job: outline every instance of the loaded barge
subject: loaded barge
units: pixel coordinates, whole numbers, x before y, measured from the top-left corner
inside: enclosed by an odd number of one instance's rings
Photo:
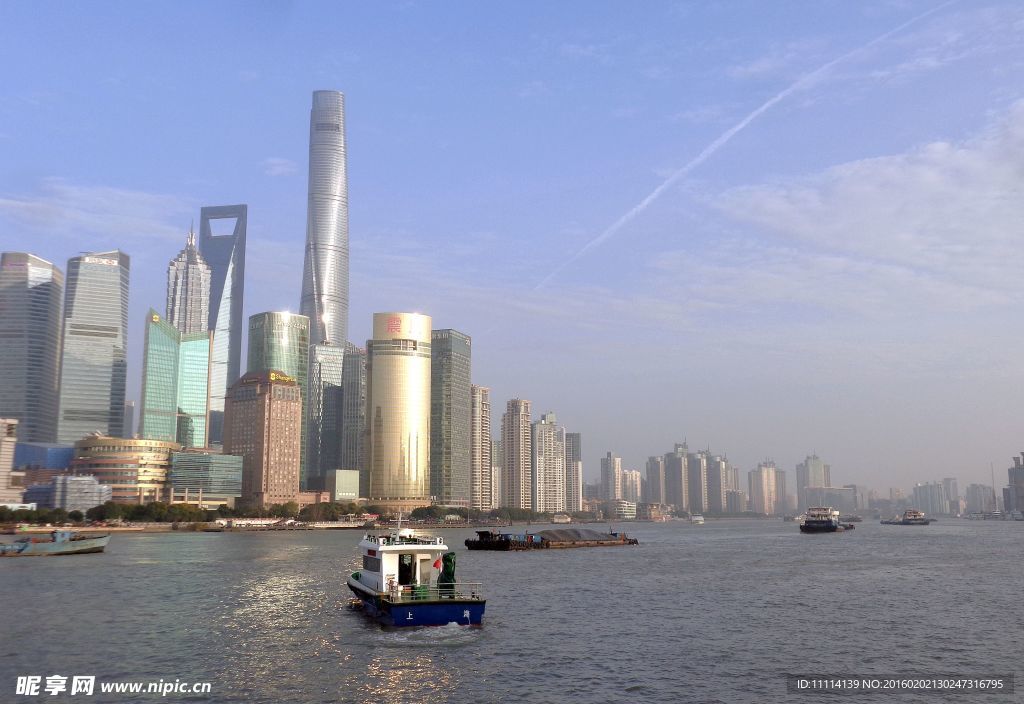
[[[552,529],[531,533],[519,534],[503,533],[493,530],[484,530],[476,531],[478,538],[465,540],[466,547],[471,550],[515,551],[537,549],[552,549],[628,545],[638,545],[637,539],[628,537],[625,533],[613,532],[606,533],[585,529]]]

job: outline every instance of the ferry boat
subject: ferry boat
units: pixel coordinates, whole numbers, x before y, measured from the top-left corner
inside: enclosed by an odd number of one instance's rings
[[[49,538],[31,537],[23,537],[12,543],[0,543],[0,557],[31,556],[48,556],[95,553],[103,552],[110,539],[110,534],[94,536],[78,535],[69,530],[53,530]]]
[[[910,509],[905,511],[902,517],[896,517],[886,520],[881,520],[880,523],[884,525],[929,525],[934,519],[927,518],[923,512],[914,509]]]
[[[456,554],[450,551],[442,538],[420,534],[406,527],[389,534],[365,534],[359,545],[363,568],[347,577],[347,585],[355,596],[359,607],[386,626],[401,627],[446,625],[450,623],[478,626],[482,623],[486,603],[478,583],[460,583],[455,581]]]
[[[832,507],[809,507],[803,517],[799,527],[801,532],[808,533],[840,532],[854,529],[853,523],[844,524],[840,520],[840,512]]]
[[[690,516],[689,523],[696,525],[703,525],[705,522],[703,515],[698,514],[694,514]]]

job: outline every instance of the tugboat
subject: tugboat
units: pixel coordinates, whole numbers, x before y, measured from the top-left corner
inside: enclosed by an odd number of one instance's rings
[[[808,508],[799,526],[801,533],[816,533],[839,532],[855,529],[851,522],[845,524],[840,521],[840,512],[831,507],[813,507]]]
[[[448,549],[442,538],[424,535],[406,527],[390,534],[365,534],[359,545],[363,568],[347,577],[347,585],[356,597],[355,605],[384,625],[393,627],[438,626],[454,623],[464,625],[481,626],[486,600],[480,594],[480,584],[455,582],[456,555]]]
[[[46,556],[80,554],[103,552],[110,539],[110,535],[88,536],[76,535],[73,531],[65,530],[53,530],[49,538],[27,537],[21,538],[12,543],[0,543],[0,557],[29,556]]]

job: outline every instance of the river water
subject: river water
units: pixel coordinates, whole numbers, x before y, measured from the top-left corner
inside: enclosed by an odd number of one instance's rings
[[[709,520],[703,527],[680,523],[620,525],[641,541],[639,546],[511,553],[470,552],[462,545],[470,530],[443,531],[458,556],[458,581],[482,582],[489,601],[482,629],[452,626],[403,632],[384,630],[350,609],[343,576],[357,568],[358,531],[115,535],[104,554],[45,559],[0,560],[0,701],[354,703],[815,702],[838,697],[842,702],[1024,701],[1024,522],[943,521],[929,526],[881,526],[869,520],[847,534],[800,535],[796,524],[777,521]],[[897,693],[825,695],[787,692],[785,673],[826,675],[933,676],[1014,674],[1021,680],[1019,693]],[[16,696],[17,676],[95,675],[98,681],[210,682],[210,695],[115,694]]]

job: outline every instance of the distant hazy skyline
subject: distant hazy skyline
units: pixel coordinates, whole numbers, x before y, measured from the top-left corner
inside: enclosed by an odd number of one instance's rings
[[[796,463],[814,451],[832,466],[833,483],[864,483],[879,490],[955,475],[961,483],[1006,481],[1005,469],[1024,447],[1016,396],[1024,384],[1024,306],[1024,6],[1014,2],[826,2],[474,3],[364,5],[327,3],[0,4],[0,62],[9,68],[0,87],[0,250],[29,251],[62,267],[78,252],[120,248],[132,257],[128,397],[138,399],[144,316],[165,301],[165,271],[203,205],[249,204],[244,317],[267,310],[298,310],[304,254],[309,105],[314,89],[345,93],[351,246],[349,338],[363,346],[375,311],[414,310],[473,337],[473,382],[490,387],[495,428],[508,398],[531,399],[535,420],[549,410],[582,438],[586,480],[599,477],[599,458],[612,449],[631,470],[680,441],[724,453],[745,472],[768,456],[792,477]]]

